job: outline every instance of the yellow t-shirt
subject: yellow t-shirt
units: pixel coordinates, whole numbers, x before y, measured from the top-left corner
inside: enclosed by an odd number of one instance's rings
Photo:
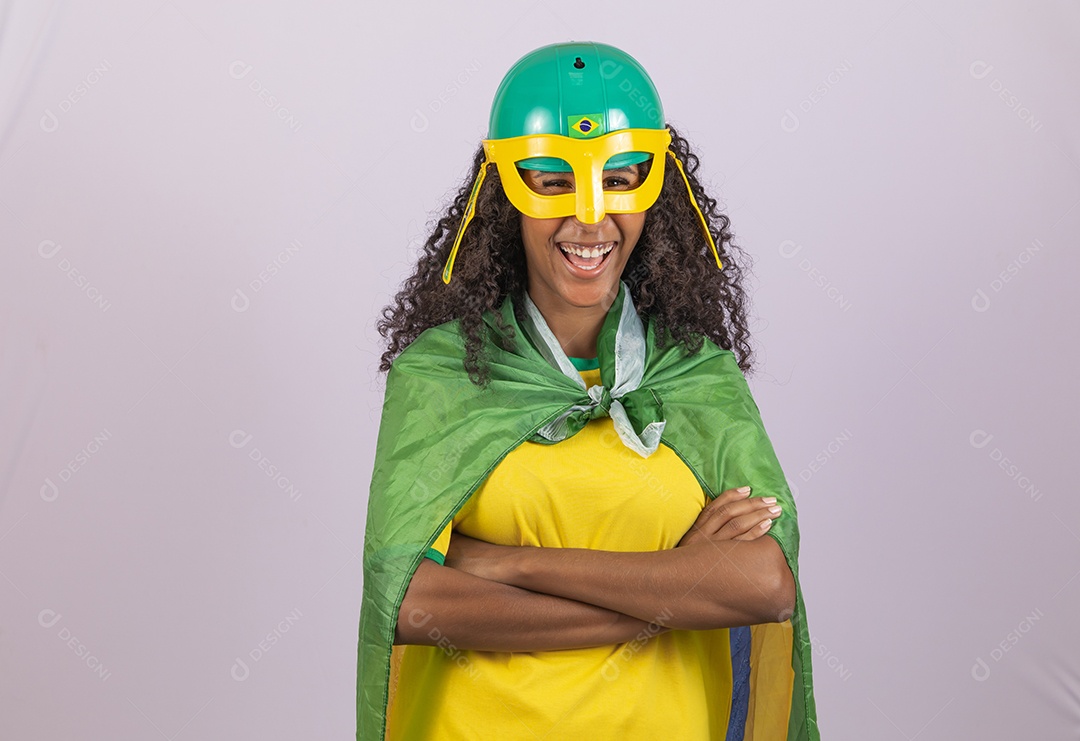
[[[386,739],[586,739],[590,741],[676,738],[688,741],[725,738],[732,682],[728,629],[698,631],[674,630],[640,641],[586,648],[528,652],[493,652],[462,650],[449,646],[395,645],[392,652],[391,686]],[[432,547],[445,555],[452,530],[498,544],[631,551],[673,549],[705,505],[707,497],[691,471],[672,450],[662,445],[646,459],[622,445],[608,416],[591,420],[580,432],[554,445],[525,442],[505,457],[451,521]],[[600,384],[599,370],[580,371],[588,386]]]

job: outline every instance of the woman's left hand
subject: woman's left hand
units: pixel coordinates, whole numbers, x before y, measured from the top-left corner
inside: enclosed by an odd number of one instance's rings
[[[507,573],[509,564],[508,560],[515,547],[498,545],[453,531],[445,558],[444,565],[488,580],[508,583]]]
[[[716,540],[754,540],[762,536],[769,530],[774,519],[780,516],[781,510],[774,497],[750,497],[749,487],[724,491],[705,506],[691,527],[683,536],[677,546],[684,546],[692,543]]]

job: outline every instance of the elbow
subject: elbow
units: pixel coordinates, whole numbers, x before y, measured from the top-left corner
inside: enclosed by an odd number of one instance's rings
[[[782,623],[793,617],[797,604],[797,587],[795,579],[782,550],[776,541],[770,538],[762,538],[763,546],[768,549],[767,566],[764,570],[768,577],[762,580],[764,598],[761,605],[763,612],[759,617],[761,623]]]
[[[688,630],[700,630],[770,623],[783,623],[791,618],[796,608],[797,591],[794,578],[785,561],[773,568],[761,572],[739,602],[733,602],[728,592],[708,597],[678,612],[679,619],[666,621],[665,625],[670,628]]]
[[[770,596],[768,613],[761,622],[783,622],[791,618],[796,609],[797,591],[794,578],[787,564],[783,563],[777,570],[772,589],[768,591]]]
[[[434,637],[438,637],[439,633],[426,626],[432,619],[432,613],[417,605],[414,600],[410,602],[403,601],[396,620],[393,644],[402,644],[432,645],[430,633],[434,633]]]
[[[417,608],[408,608],[403,600],[395,626],[393,643],[396,645],[401,644],[412,644],[417,643],[417,633],[415,624],[412,615],[417,612]]]
[[[427,588],[435,577],[431,570],[443,567],[428,559],[424,559],[413,574],[399,608],[393,639],[393,644],[423,644],[425,627],[432,618],[431,612],[426,608],[430,601],[430,596]]]
[[[676,609],[677,619],[653,620],[674,629],[700,630],[768,623],[782,623],[792,618],[797,606],[797,586],[793,574],[779,545],[773,539],[763,538],[753,559],[745,562],[745,570],[740,569],[742,579],[736,579],[734,584],[729,579],[720,580],[703,589],[693,589],[686,593]]]

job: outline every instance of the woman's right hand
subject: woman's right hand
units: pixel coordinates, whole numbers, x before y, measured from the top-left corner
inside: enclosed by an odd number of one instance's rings
[[[774,519],[780,516],[781,512],[774,497],[750,497],[750,486],[724,491],[705,506],[697,518],[676,546],[716,540],[754,540],[767,533]]]

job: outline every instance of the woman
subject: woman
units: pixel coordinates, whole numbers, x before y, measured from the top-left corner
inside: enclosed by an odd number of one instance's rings
[[[469,179],[428,240],[417,267],[378,326],[388,342],[381,369],[389,372],[369,502],[358,670],[358,738],[817,739],[809,641],[797,571],[798,531],[794,503],[742,374],[751,367],[738,251],[722,214],[694,176],[698,159],[665,120],[649,76],[632,57],[606,44],[569,43],[540,48],[515,63],[495,95],[488,132]]]

